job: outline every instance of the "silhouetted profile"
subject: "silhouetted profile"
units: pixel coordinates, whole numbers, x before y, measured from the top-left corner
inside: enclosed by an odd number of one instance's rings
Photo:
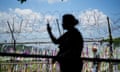
[[[59,57],[56,59],[54,59],[60,63],[60,66],[61,72],[81,72],[83,64],[81,59],[80,58],[83,47],[83,39],[81,33],[75,28],[75,24],[76,25],[78,24],[78,20],[76,19],[75,18],[73,15],[69,14],[65,14],[64,16],[63,14],[62,25],[64,30],[66,30],[68,31],[61,36],[59,37],[61,38],[56,39],[53,35],[51,31],[51,27],[50,27],[48,22],[47,27],[47,29],[52,41],[54,41],[52,42],[59,45],[58,49],[59,47],[60,49],[60,50],[57,55]]]

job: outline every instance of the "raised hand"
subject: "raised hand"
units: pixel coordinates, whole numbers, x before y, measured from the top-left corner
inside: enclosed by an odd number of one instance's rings
[[[51,28],[48,22],[47,27],[47,31],[50,32],[51,32]]]

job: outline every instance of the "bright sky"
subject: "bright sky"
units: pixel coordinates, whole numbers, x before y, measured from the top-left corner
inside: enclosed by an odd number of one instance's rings
[[[19,41],[30,40],[30,41],[42,39],[44,40],[49,37],[46,30],[46,19],[49,19],[52,27],[53,28],[53,32],[57,38],[58,36],[59,38],[59,33],[57,27],[57,23],[56,25],[55,19],[59,18],[59,22],[61,25],[61,18],[64,13],[71,13],[75,15],[79,20],[80,21],[80,25],[77,27],[82,33],[84,38],[97,38],[104,37],[104,38],[108,37],[107,25],[106,16],[109,16],[111,21],[112,25],[113,36],[116,37],[120,36],[120,8],[120,0],[28,0],[22,4],[16,0],[0,0],[0,38],[4,40],[0,40],[3,41],[6,39],[9,41],[11,40],[10,35],[6,34],[3,33],[5,32],[9,32],[9,27],[8,29],[7,20],[10,24],[12,28],[13,22],[14,20],[14,28],[16,32],[20,31],[21,29],[21,33],[19,33],[15,34],[16,39]],[[95,17],[90,15],[95,15],[96,17],[97,18],[92,18]],[[93,20],[97,19],[97,22]],[[22,25],[20,25],[21,23],[22,21]],[[63,31],[61,28],[61,32]],[[117,22],[118,17],[119,19]],[[88,18],[89,16],[89,20]],[[113,24],[114,23],[116,24]]]
[[[120,2],[120,0],[27,0],[27,2],[22,4],[21,4],[16,0],[1,0],[0,5],[0,10],[2,11],[6,11],[10,8],[14,9],[17,8],[26,9],[30,9],[37,12],[42,12],[40,11],[44,12],[48,11],[52,12],[57,11],[61,12],[66,11],[78,11],[85,10],[90,8],[93,9],[97,9],[101,11],[106,14],[114,13],[119,12],[120,12],[119,8]]]

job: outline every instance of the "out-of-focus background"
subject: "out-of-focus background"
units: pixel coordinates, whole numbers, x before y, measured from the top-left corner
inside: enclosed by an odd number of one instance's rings
[[[53,33],[56,37],[57,38],[65,32],[62,28],[61,23],[62,25],[62,16],[67,13],[71,13],[72,14],[79,20],[79,24],[75,27],[82,33],[85,43],[84,41],[84,49],[83,49],[81,57],[96,58],[94,57],[101,58],[105,58],[120,59],[120,8],[119,10],[120,5],[120,1],[118,0],[1,0],[0,3],[0,52],[3,53],[12,53],[23,54],[34,55],[32,54],[39,55],[44,55],[55,56],[59,50],[57,45],[54,45],[51,41],[46,29],[46,25],[48,20],[49,22]],[[0,55],[0,72],[59,72],[59,63],[53,64],[51,64],[51,58],[35,58],[13,57],[9,57]],[[103,72],[110,72],[110,66],[112,66],[112,72],[119,72],[120,70],[120,64],[118,63],[112,63],[112,64],[104,62],[96,63],[92,62],[84,61],[83,70],[83,72],[92,72],[96,71]]]

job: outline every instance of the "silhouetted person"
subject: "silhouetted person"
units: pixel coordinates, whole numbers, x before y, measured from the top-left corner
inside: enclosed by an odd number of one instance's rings
[[[52,41],[54,41],[52,42],[59,45],[58,49],[59,47],[60,49],[60,50],[57,55],[57,59],[56,59],[60,64],[60,66],[61,72],[81,72],[83,64],[81,59],[80,58],[83,47],[83,39],[81,33],[74,27],[78,24],[78,20],[76,19],[75,18],[73,15],[69,14],[64,14],[66,15],[63,15],[62,21],[62,25],[64,30],[66,30],[68,31],[61,36],[59,37],[61,38],[56,39],[53,35],[51,31],[51,27],[50,27],[48,23],[47,25],[47,29]]]

